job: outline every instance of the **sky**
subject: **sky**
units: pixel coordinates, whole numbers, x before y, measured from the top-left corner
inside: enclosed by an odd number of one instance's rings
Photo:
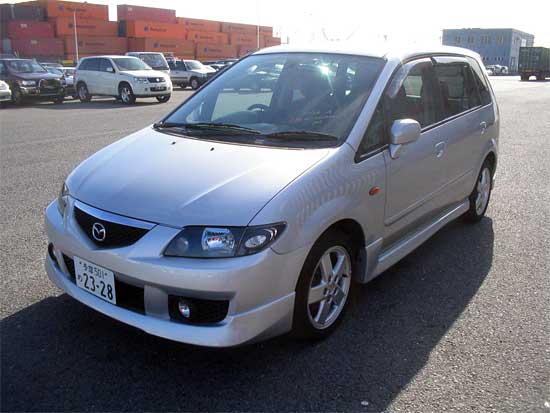
[[[127,3],[138,5],[175,9],[179,16],[266,25],[274,27],[276,35],[280,35],[285,42],[304,44],[338,40],[362,43],[386,40],[398,42],[440,43],[441,30],[445,28],[464,28],[471,27],[494,28],[515,28],[535,35],[535,45],[550,47],[550,0],[532,0],[528,2],[514,2],[507,0],[463,0],[459,1],[433,0],[339,0],[210,0],[206,1],[144,0],[93,0],[94,3],[110,4],[110,20],[116,20],[116,5]]]

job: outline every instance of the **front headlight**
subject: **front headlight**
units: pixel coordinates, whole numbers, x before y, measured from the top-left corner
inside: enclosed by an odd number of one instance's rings
[[[275,241],[282,233],[287,225],[280,223],[272,225],[255,227],[185,227],[170,243],[163,254],[166,256],[175,257],[198,258],[216,258],[233,257],[251,255],[262,251]]]
[[[0,82],[0,90],[8,90],[9,87],[8,86],[5,82]]]
[[[148,83],[148,79],[146,78],[134,77],[134,81],[136,81],[138,83]]]
[[[19,81],[19,84],[23,86],[34,86],[36,85],[36,81],[32,80],[23,80]]]
[[[58,203],[58,209],[61,215],[63,216],[67,205],[68,203],[68,198],[70,194],[69,190],[66,184],[64,182],[61,189],[61,190],[58,196],[57,205]]]

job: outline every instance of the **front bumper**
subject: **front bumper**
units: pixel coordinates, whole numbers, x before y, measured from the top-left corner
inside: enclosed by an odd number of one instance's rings
[[[172,92],[172,84],[167,82],[162,83],[138,83],[132,86],[133,92],[136,97],[152,97],[170,95]],[[153,90],[156,88],[164,88],[164,90]]]
[[[104,314],[154,335],[177,341],[196,345],[216,347],[230,347],[252,342],[285,333],[291,329],[296,282],[308,250],[304,248],[286,255],[280,255],[269,249],[253,256],[224,259],[196,259],[170,258],[162,256],[162,251],[180,229],[157,225],[133,245],[124,248],[98,249],[83,232],[74,219],[72,209],[75,201],[71,200],[63,218],[58,211],[56,202],[52,202],[46,210],[46,229],[56,260],[47,255],[46,268],[49,278],[60,288],[79,301]],[[114,271],[116,279],[144,288],[144,314],[138,313],[106,302],[79,288],[69,276],[62,255],[72,257],[77,256]],[[215,324],[203,325],[183,324],[171,320],[167,303],[169,294],[202,299],[229,299],[228,313],[224,320]]]
[[[11,91],[9,90],[3,90],[1,91],[0,92],[0,102],[10,101],[11,99]]]
[[[24,99],[50,99],[59,97],[65,95],[65,89],[61,88],[48,90],[37,87],[26,87],[20,86],[19,89]]]

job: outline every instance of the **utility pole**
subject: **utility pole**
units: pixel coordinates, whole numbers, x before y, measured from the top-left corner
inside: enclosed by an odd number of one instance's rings
[[[76,58],[76,62],[77,64],[79,60],[78,41],[77,32],[76,15],[76,11],[74,11],[73,14],[73,20],[74,32],[75,46]]]
[[[257,30],[257,49],[260,49],[260,9],[259,0],[256,0],[256,4]]]

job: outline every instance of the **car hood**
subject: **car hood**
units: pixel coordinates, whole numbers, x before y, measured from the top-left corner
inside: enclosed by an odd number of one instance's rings
[[[121,74],[134,77],[158,77],[165,78],[166,74],[160,71],[156,70],[139,70],[137,71],[120,71]]]
[[[31,80],[50,79],[57,79],[57,80],[61,79],[61,76],[47,72],[43,73],[13,73],[14,76],[20,79],[27,80]]]
[[[171,226],[204,225],[246,226],[265,204],[293,180],[328,154],[329,149],[297,150],[229,144],[171,136],[146,128],[103,149],[82,163],[67,179],[67,185],[73,197],[85,203],[100,209],[130,217]]]

